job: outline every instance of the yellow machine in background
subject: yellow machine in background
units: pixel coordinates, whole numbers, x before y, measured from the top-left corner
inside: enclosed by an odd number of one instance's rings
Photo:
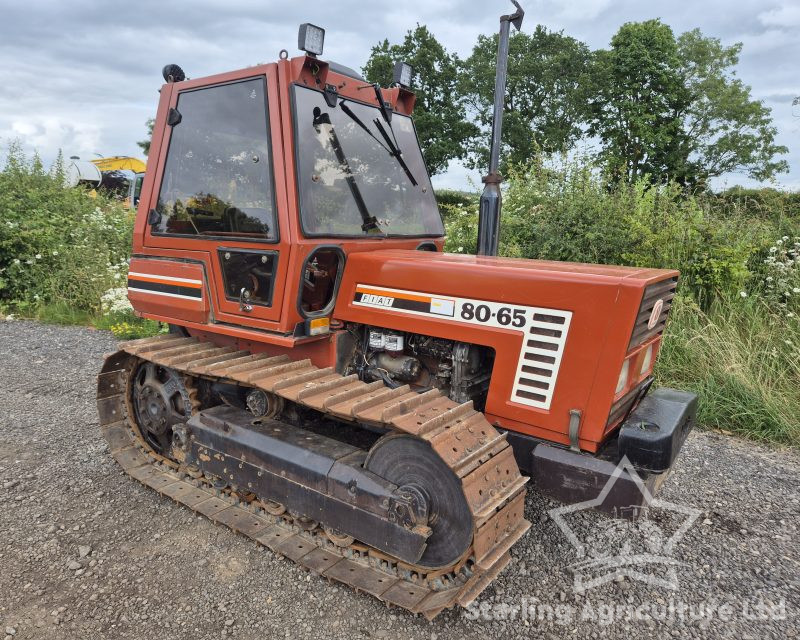
[[[137,158],[122,156],[115,156],[113,157],[93,159],[89,161],[96,166],[101,172],[112,171],[131,171],[134,173],[144,173],[146,168],[146,164]]]
[[[81,161],[79,157],[72,155],[70,164],[66,170],[67,178],[66,182],[68,186],[76,186],[82,184],[91,186],[90,195],[95,195],[97,189],[103,189],[116,195],[128,208],[135,208],[138,204],[142,184],[146,167],[146,163],[136,157],[120,156],[92,159],[88,161]]]

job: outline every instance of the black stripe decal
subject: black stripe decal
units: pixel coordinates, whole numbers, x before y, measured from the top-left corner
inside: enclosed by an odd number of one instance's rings
[[[361,292],[356,292],[354,301],[369,305],[377,308],[400,309],[430,313],[431,303],[394,297],[389,293],[380,296]]]
[[[183,286],[150,282],[128,277],[128,287],[144,290],[162,293],[173,294],[202,299],[202,289]]]

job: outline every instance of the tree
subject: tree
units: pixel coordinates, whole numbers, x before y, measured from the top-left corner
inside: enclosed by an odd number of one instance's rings
[[[393,68],[396,61],[408,62],[414,68],[411,87],[416,95],[414,119],[425,162],[431,175],[445,171],[450,160],[465,157],[467,140],[475,134],[476,127],[465,119],[463,99],[458,91],[458,77],[459,61],[456,55],[448,53],[425,26],[418,26],[407,33],[402,44],[390,44],[387,39],[373,47],[368,61],[362,71],[369,82],[379,82],[383,87],[393,83]]]
[[[741,171],[758,180],[769,179],[788,168],[786,161],[774,159],[788,150],[775,143],[776,128],[772,124],[770,110],[750,96],[750,89],[734,76],[741,44],[723,47],[718,39],[704,37],[699,30],[687,32],[676,39],[670,27],[656,19],[639,23],[625,23],[612,39],[610,49],[595,52],[592,67],[592,89],[590,134],[599,137],[603,147],[601,154],[612,178],[633,181],[646,174],[659,181],[673,179],[696,188],[706,186],[709,178],[728,172]]]
[[[646,174],[659,177],[669,171],[676,155],[683,155],[680,122],[675,113],[677,105],[687,101],[681,77],[681,65],[676,42],[672,30],[658,20],[651,20],[641,23],[625,23],[612,38],[610,50],[595,51],[592,69],[592,115],[589,133],[600,138],[603,148],[601,153],[613,179],[624,178],[631,183]]]
[[[155,121],[154,118],[149,118],[146,122],[146,126],[148,134],[147,140],[138,141],[136,144],[142,149],[145,156],[147,156],[149,153],[151,141]]]
[[[540,151],[549,154],[569,150],[582,135],[582,126],[586,119],[586,84],[590,51],[586,45],[560,32],[551,32],[540,25],[531,35],[519,31],[511,36],[509,44],[508,76],[505,100],[501,157],[504,162],[527,163]],[[470,57],[465,61],[461,86],[471,109],[482,128],[481,135],[473,139],[470,161],[472,166],[484,168],[488,165],[488,143],[492,122],[498,36],[480,35]]]
[[[738,64],[741,42],[725,48],[717,38],[704,37],[699,29],[681,34],[677,41],[684,85],[688,93],[688,103],[684,111],[676,115],[681,116],[688,154],[684,161],[687,165],[686,178],[705,183],[707,178],[729,172],[743,171],[756,180],[766,180],[788,170],[787,161],[775,157],[788,152],[787,147],[775,144],[777,130],[772,123],[771,110],[760,101],[751,99],[750,88],[736,78],[734,68]]]

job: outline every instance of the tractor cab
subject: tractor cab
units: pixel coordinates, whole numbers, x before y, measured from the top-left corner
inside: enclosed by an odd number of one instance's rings
[[[202,308],[193,309],[186,320],[212,313],[217,320],[298,336],[308,335],[307,320],[327,316],[334,307],[334,294],[348,253],[382,248],[441,249],[444,229],[411,116],[415,96],[401,82],[410,76],[407,64],[400,68],[395,88],[385,89],[369,83],[351,69],[319,59],[309,45],[307,54],[291,59],[283,52],[278,62],[190,81],[176,65],[167,66],[152,143],[151,165],[145,177],[136,232],[137,254],[162,249],[182,260],[202,262],[202,281],[209,295]],[[315,328],[323,331],[327,325],[317,321]]]

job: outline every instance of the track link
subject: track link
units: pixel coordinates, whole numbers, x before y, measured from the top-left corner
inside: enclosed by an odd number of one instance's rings
[[[108,357],[98,378],[98,406],[101,428],[114,458],[127,473],[149,487],[291,559],[310,570],[370,594],[391,605],[433,618],[442,610],[456,605],[467,606],[481,593],[510,561],[509,550],[531,526],[523,517],[526,478],[521,476],[507,440],[470,403],[458,404],[434,390],[419,394],[405,386],[388,390],[382,382],[364,383],[355,376],[342,377],[331,369],[319,369],[308,360],[292,361],[286,356],[268,356],[167,334],[120,344],[120,351]],[[287,514],[270,515],[259,501],[244,502],[233,493],[216,491],[202,478],[192,478],[180,470],[178,463],[158,456],[144,442],[134,421],[128,393],[129,376],[138,360],[147,360],[190,376],[228,381],[259,389],[339,419],[383,427],[425,439],[462,482],[462,487],[473,516],[473,542],[462,558],[452,566],[434,571],[405,563],[356,542],[344,548],[334,545],[322,531],[306,531]]]

